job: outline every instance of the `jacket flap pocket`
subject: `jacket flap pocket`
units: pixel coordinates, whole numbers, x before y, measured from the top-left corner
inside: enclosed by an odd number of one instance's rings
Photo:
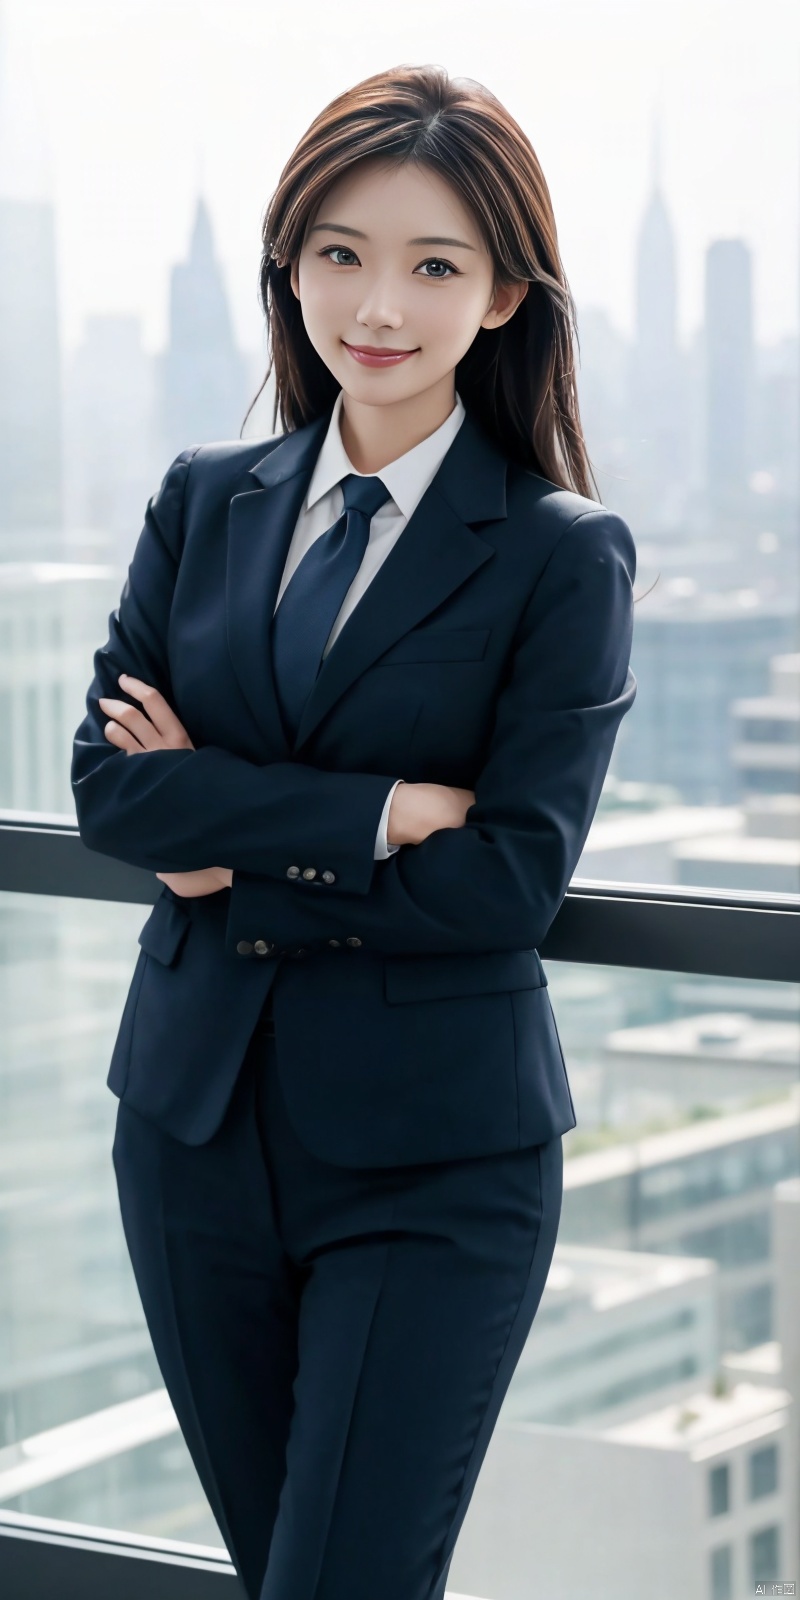
[[[415,956],[390,956],[384,958],[384,993],[388,1003],[402,1003],[547,986],[547,979],[536,949],[517,951]]]
[[[444,660],[477,660],[483,658],[491,630],[487,628],[477,629],[446,629],[440,628],[416,629],[388,649],[374,665],[393,664],[397,662],[418,662]]]
[[[187,913],[172,899],[163,896],[156,901],[148,918],[138,936],[138,941],[144,950],[164,965],[170,965],[175,958],[191,923]]]

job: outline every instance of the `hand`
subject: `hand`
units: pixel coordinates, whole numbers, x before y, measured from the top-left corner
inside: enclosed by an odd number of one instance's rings
[[[197,897],[216,892],[222,888],[232,886],[232,870],[219,867],[172,873],[156,873],[156,877],[181,897]]]
[[[425,782],[415,784],[403,782],[395,790],[389,812],[387,838],[389,844],[419,844],[433,832],[443,828],[463,827],[468,809],[475,803],[474,790]]]
[[[107,723],[104,732],[107,739],[129,755],[157,749],[194,749],[191,739],[177,716],[157,689],[136,678],[121,673],[118,681],[123,690],[142,702],[147,714],[124,701],[102,697],[97,701],[103,711],[111,713],[114,719]]]
[[[159,749],[195,749],[186,730],[165,699],[155,687],[129,675],[121,674],[118,680],[122,688],[146,708],[147,714],[123,701],[102,697],[97,701],[103,710],[112,712],[115,719],[106,723],[105,737],[128,755]],[[215,867],[174,873],[156,873],[156,877],[181,897],[197,897],[217,891],[232,884],[232,870]]]

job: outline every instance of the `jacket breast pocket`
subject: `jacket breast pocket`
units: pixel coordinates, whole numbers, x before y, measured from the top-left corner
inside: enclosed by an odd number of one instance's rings
[[[415,956],[388,956],[384,958],[384,994],[389,1004],[406,1003],[546,987],[547,979],[537,950]]]
[[[471,661],[483,659],[491,632],[490,628],[470,629],[436,628],[416,629],[402,638],[387,650],[374,665],[380,667],[398,663],[452,661]]]

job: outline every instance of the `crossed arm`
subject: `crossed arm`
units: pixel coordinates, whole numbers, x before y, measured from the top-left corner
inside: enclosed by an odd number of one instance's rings
[[[105,739],[130,756],[157,749],[195,749],[188,733],[162,694],[152,685],[124,673],[117,679],[123,691],[141,703],[142,708],[110,697],[99,697],[98,704],[109,719],[104,730]],[[394,844],[420,843],[438,828],[463,826],[466,812],[476,799],[473,791],[445,785],[401,782],[394,794],[389,815],[388,842]],[[216,866],[180,872],[156,872],[156,877],[182,898],[209,895],[232,885],[233,869]]]
[[[81,837],[90,848],[154,872],[182,895],[208,894],[236,884],[236,874],[244,869],[269,875],[286,887],[286,865],[304,838],[313,841],[336,876],[337,889],[365,897],[384,861],[375,861],[375,831],[392,787],[392,842],[398,845],[427,837],[428,829],[459,824],[473,794],[429,785],[391,784],[391,775],[330,771],[293,761],[259,764],[218,745],[195,746],[173,709],[167,646],[171,608],[183,553],[188,485],[193,478],[201,499],[205,488],[203,447],[194,446],[177,455],[148,505],[118,607],[110,613],[108,640],[94,652],[94,676],[86,694],[86,714],[74,735],[71,779]],[[198,864],[216,859],[227,866],[201,869]],[[149,761],[118,758],[148,754]],[[404,853],[396,848],[389,862]]]
[[[170,686],[166,646],[170,608],[183,546],[183,503],[197,447],[178,456],[148,508],[119,609],[111,614],[108,643],[97,651],[85,718],[75,735],[72,778],[81,835],[89,847],[153,871],[180,895],[230,891],[225,947],[235,958],[241,941],[265,936],[310,948],[356,930],[365,943],[388,954],[536,948],[560,906],[589,831],[621,720],[633,704],[637,684],[630,669],[636,553],[630,529],[619,515],[597,505],[561,528],[517,624],[509,675],[499,695],[489,750],[473,791],[402,782],[394,791],[389,826],[390,842],[419,844],[375,865],[373,840],[389,782],[388,776],[322,771],[293,761],[259,766],[215,745],[196,749],[161,692]],[[335,885],[286,879],[286,863],[302,838],[314,839],[336,873]],[[232,865],[195,869],[214,850]],[[120,751],[152,760],[117,761]]]

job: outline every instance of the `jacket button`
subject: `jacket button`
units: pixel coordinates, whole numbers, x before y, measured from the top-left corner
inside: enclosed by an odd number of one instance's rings
[[[287,869],[287,877],[291,879],[295,879],[299,877],[300,873],[300,867],[293,865]]]
[[[341,945],[341,941],[335,938],[331,938],[328,942],[330,947],[339,948]]]
[[[322,874],[322,879],[326,884],[330,884],[336,881],[334,872],[325,869]]]
[[[253,947],[255,951],[259,956],[271,953],[274,948],[274,944],[259,938],[255,943]]]
[[[236,948],[238,953],[242,955],[248,955],[252,953],[253,949],[252,943],[243,940],[238,942]]]
[[[316,878],[316,869],[309,867],[304,869],[302,875],[304,879],[309,880]]]
[[[354,947],[360,947],[362,943],[359,937],[354,936],[346,938],[346,945]]]

